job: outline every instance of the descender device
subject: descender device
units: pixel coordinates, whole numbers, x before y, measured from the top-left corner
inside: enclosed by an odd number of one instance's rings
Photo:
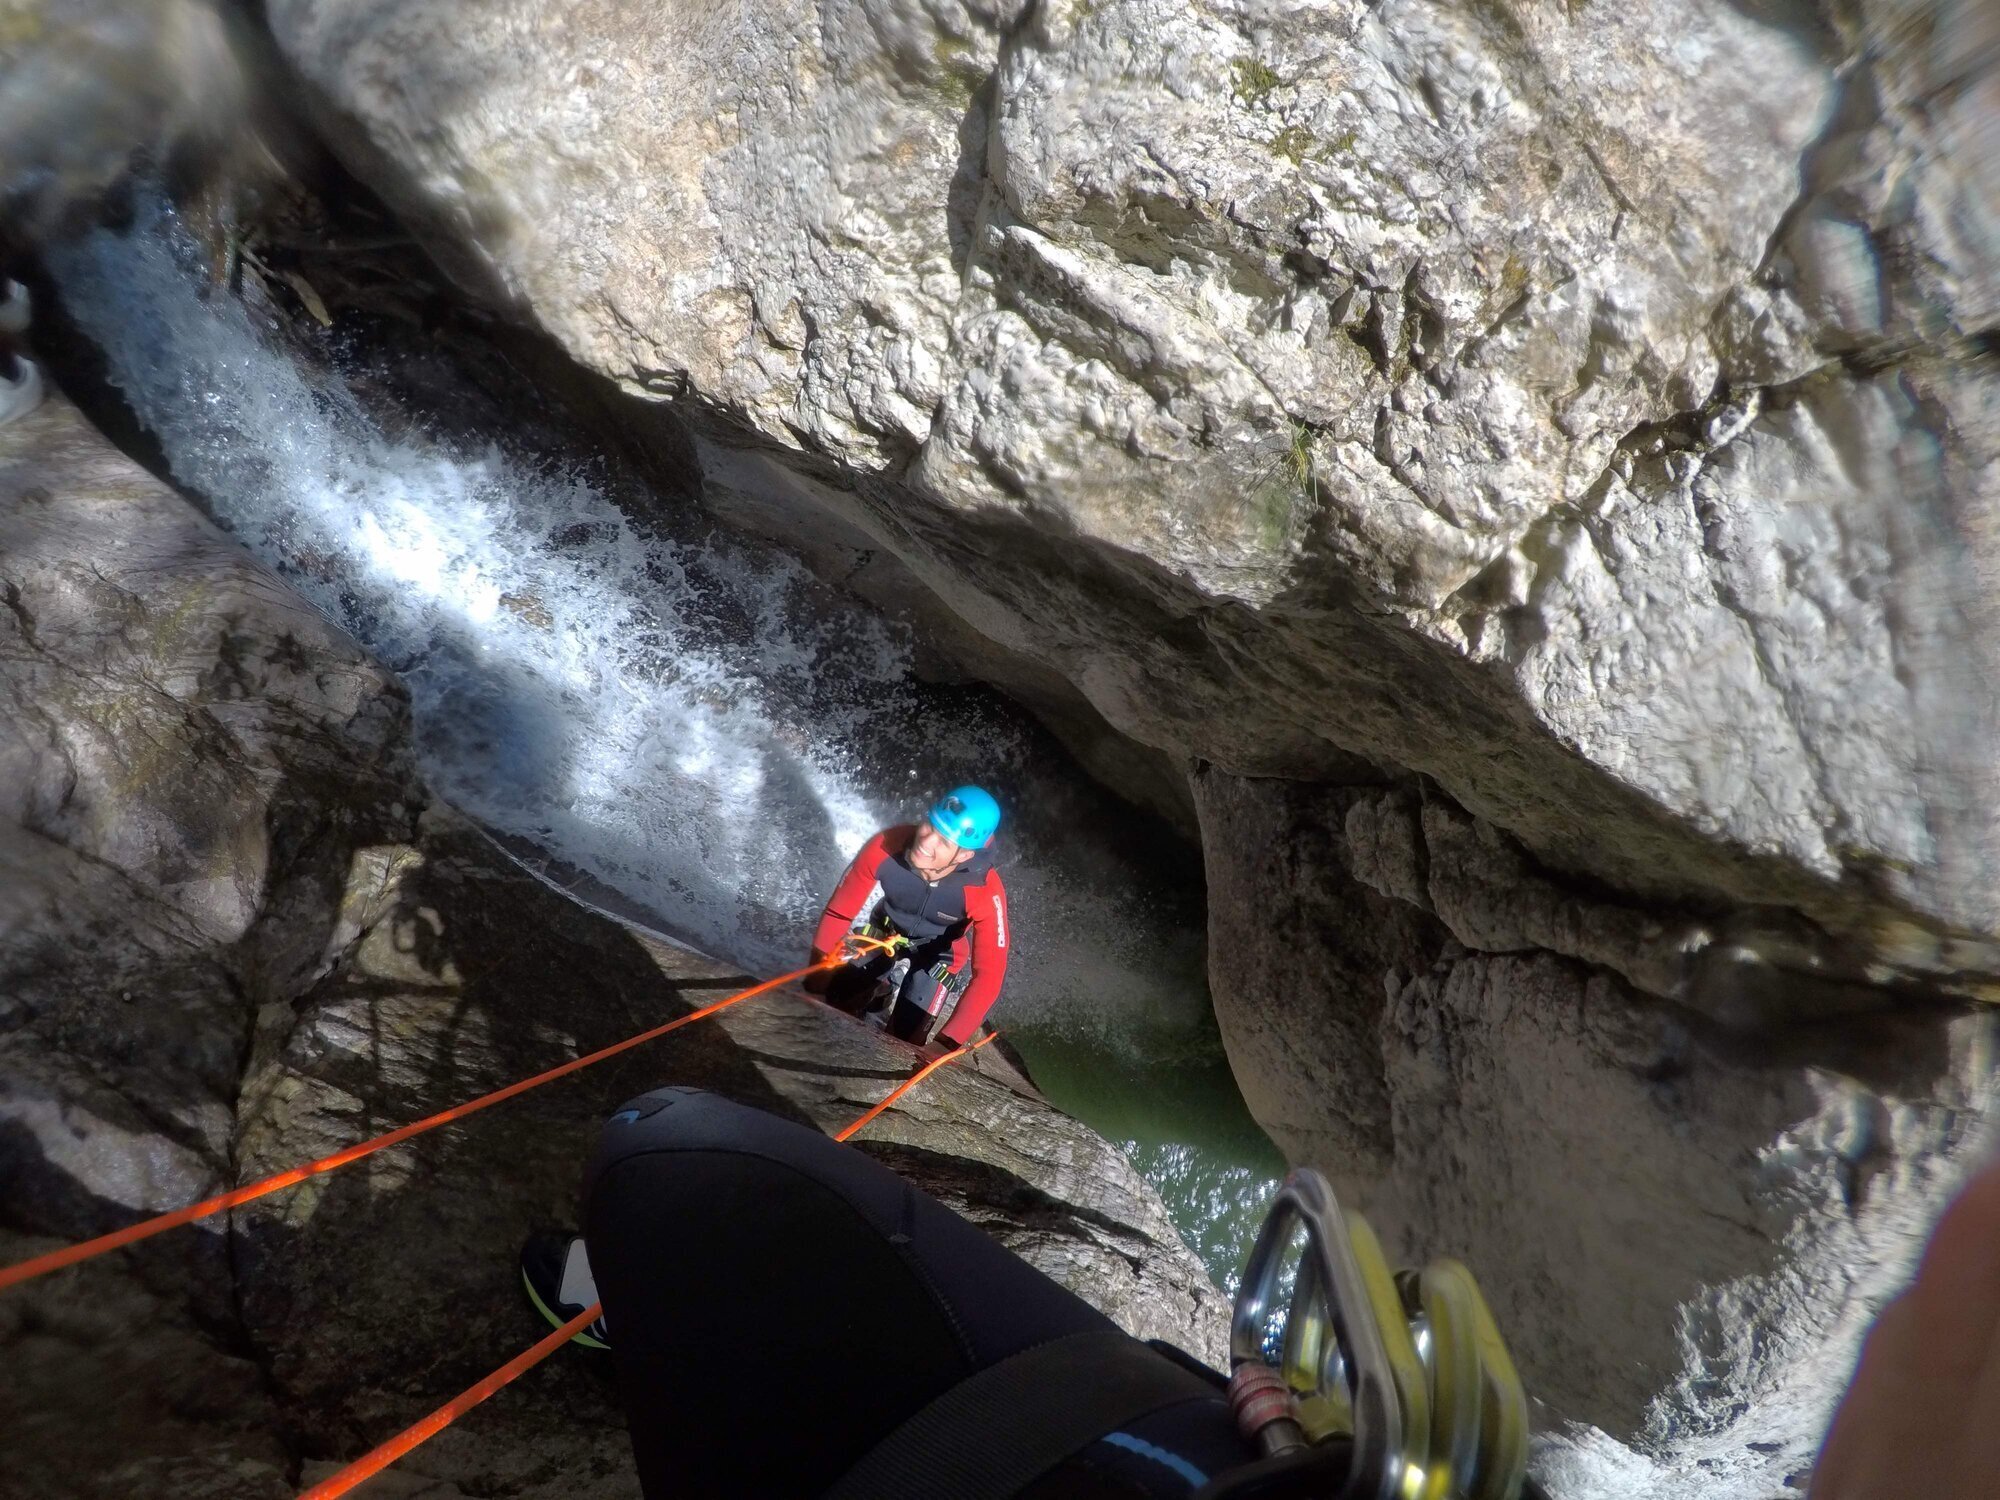
[[[1282,1183],[1246,1263],[1232,1314],[1230,1398],[1239,1426],[1265,1456],[1203,1489],[1200,1500],[1547,1500],[1528,1474],[1529,1428],[1526,1397],[1503,1338],[1471,1272],[1448,1258],[1392,1274],[1375,1233],[1361,1215],[1344,1211],[1322,1175],[1300,1168]]]

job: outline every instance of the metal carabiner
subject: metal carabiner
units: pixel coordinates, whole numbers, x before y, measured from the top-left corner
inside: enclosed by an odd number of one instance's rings
[[[1302,1229],[1306,1238],[1287,1311],[1280,1370],[1291,1389],[1352,1422],[1353,1462],[1339,1500],[1417,1500],[1431,1493],[1429,1400],[1425,1377],[1396,1288],[1373,1232],[1362,1219],[1345,1215],[1324,1178],[1311,1168],[1291,1171],[1279,1189],[1246,1263],[1231,1322],[1231,1362],[1261,1361],[1279,1282],[1294,1233]]]
[[[1352,1455],[1336,1500],[1510,1500],[1541,1493],[1526,1476],[1529,1442],[1526,1397],[1504,1340],[1470,1270],[1447,1258],[1391,1276],[1378,1241],[1363,1216],[1344,1213],[1323,1176],[1300,1168],[1282,1183],[1246,1263],[1231,1322],[1232,1394],[1241,1380],[1265,1404],[1261,1440],[1275,1443],[1274,1452],[1351,1435]],[[1303,1234],[1276,1373],[1264,1363],[1275,1305],[1292,1244]],[[1282,1421],[1269,1414],[1279,1387],[1292,1393],[1290,1418]]]

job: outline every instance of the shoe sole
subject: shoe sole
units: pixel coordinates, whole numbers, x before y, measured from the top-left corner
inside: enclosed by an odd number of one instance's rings
[[[522,1283],[533,1305],[552,1327],[558,1330],[571,1320],[559,1315],[550,1308],[539,1295],[524,1269],[522,1273]],[[586,1332],[578,1332],[569,1341],[594,1349],[608,1351],[609,1345]]]

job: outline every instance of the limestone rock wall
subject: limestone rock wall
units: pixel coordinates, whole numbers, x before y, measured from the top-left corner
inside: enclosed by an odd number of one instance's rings
[[[1773,1477],[1808,1465],[1849,1344],[1912,1251],[1925,1204],[1947,1188],[1991,1101],[2000,1016],[1990,1010],[1869,1008],[1828,1020],[1823,992],[1776,1020],[1660,1003],[1638,984],[1662,936],[1659,922],[1547,877],[1505,837],[1423,786],[1312,787],[1209,771],[1193,778],[1204,830],[1218,846],[1266,849],[1259,865],[1211,856],[1209,897],[1218,1018],[1253,1111],[1290,1159],[1320,1165],[1346,1199],[1367,1211],[1405,1263],[1448,1252],[1476,1268],[1533,1392],[1562,1416],[1671,1443],[1737,1428],[1736,1450],[1761,1442]],[[1712,994],[1781,1005],[1786,982],[1748,957]],[[1819,1385],[1798,1406],[1772,1396],[1810,1362]]]

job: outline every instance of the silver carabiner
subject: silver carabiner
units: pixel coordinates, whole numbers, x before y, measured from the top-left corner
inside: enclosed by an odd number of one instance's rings
[[[1362,1215],[1345,1213],[1323,1177],[1312,1169],[1297,1169],[1284,1179],[1247,1260],[1231,1320],[1231,1364],[1261,1390],[1272,1377],[1242,1367],[1264,1364],[1271,1322],[1290,1248],[1300,1233],[1304,1238],[1286,1313],[1278,1376],[1296,1400],[1281,1443],[1351,1433],[1353,1456],[1337,1500],[1516,1500],[1527,1488],[1528,1425],[1526,1400],[1504,1341],[1470,1271],[1450,1259],[1392,1277],[1378,1240]]]
[[[1428,1399],[1421,1365],[1378,1243],[1364,1220],[1345,1215],[1324,1178],[1310,1167],[1292,1170],[1279,1189],[1246,1263],[1231,1322],[1231,1363],[1261,1360],[1288,1247],[1300,1228],[1306,1238],[1286,1316],[1280,1371],[1295,1393],[1329,1400],[1348,1411],[1355,1456],[1340,1500],[1398,1500],[1412,1465],[1420,1465],[1429,1445]]]

